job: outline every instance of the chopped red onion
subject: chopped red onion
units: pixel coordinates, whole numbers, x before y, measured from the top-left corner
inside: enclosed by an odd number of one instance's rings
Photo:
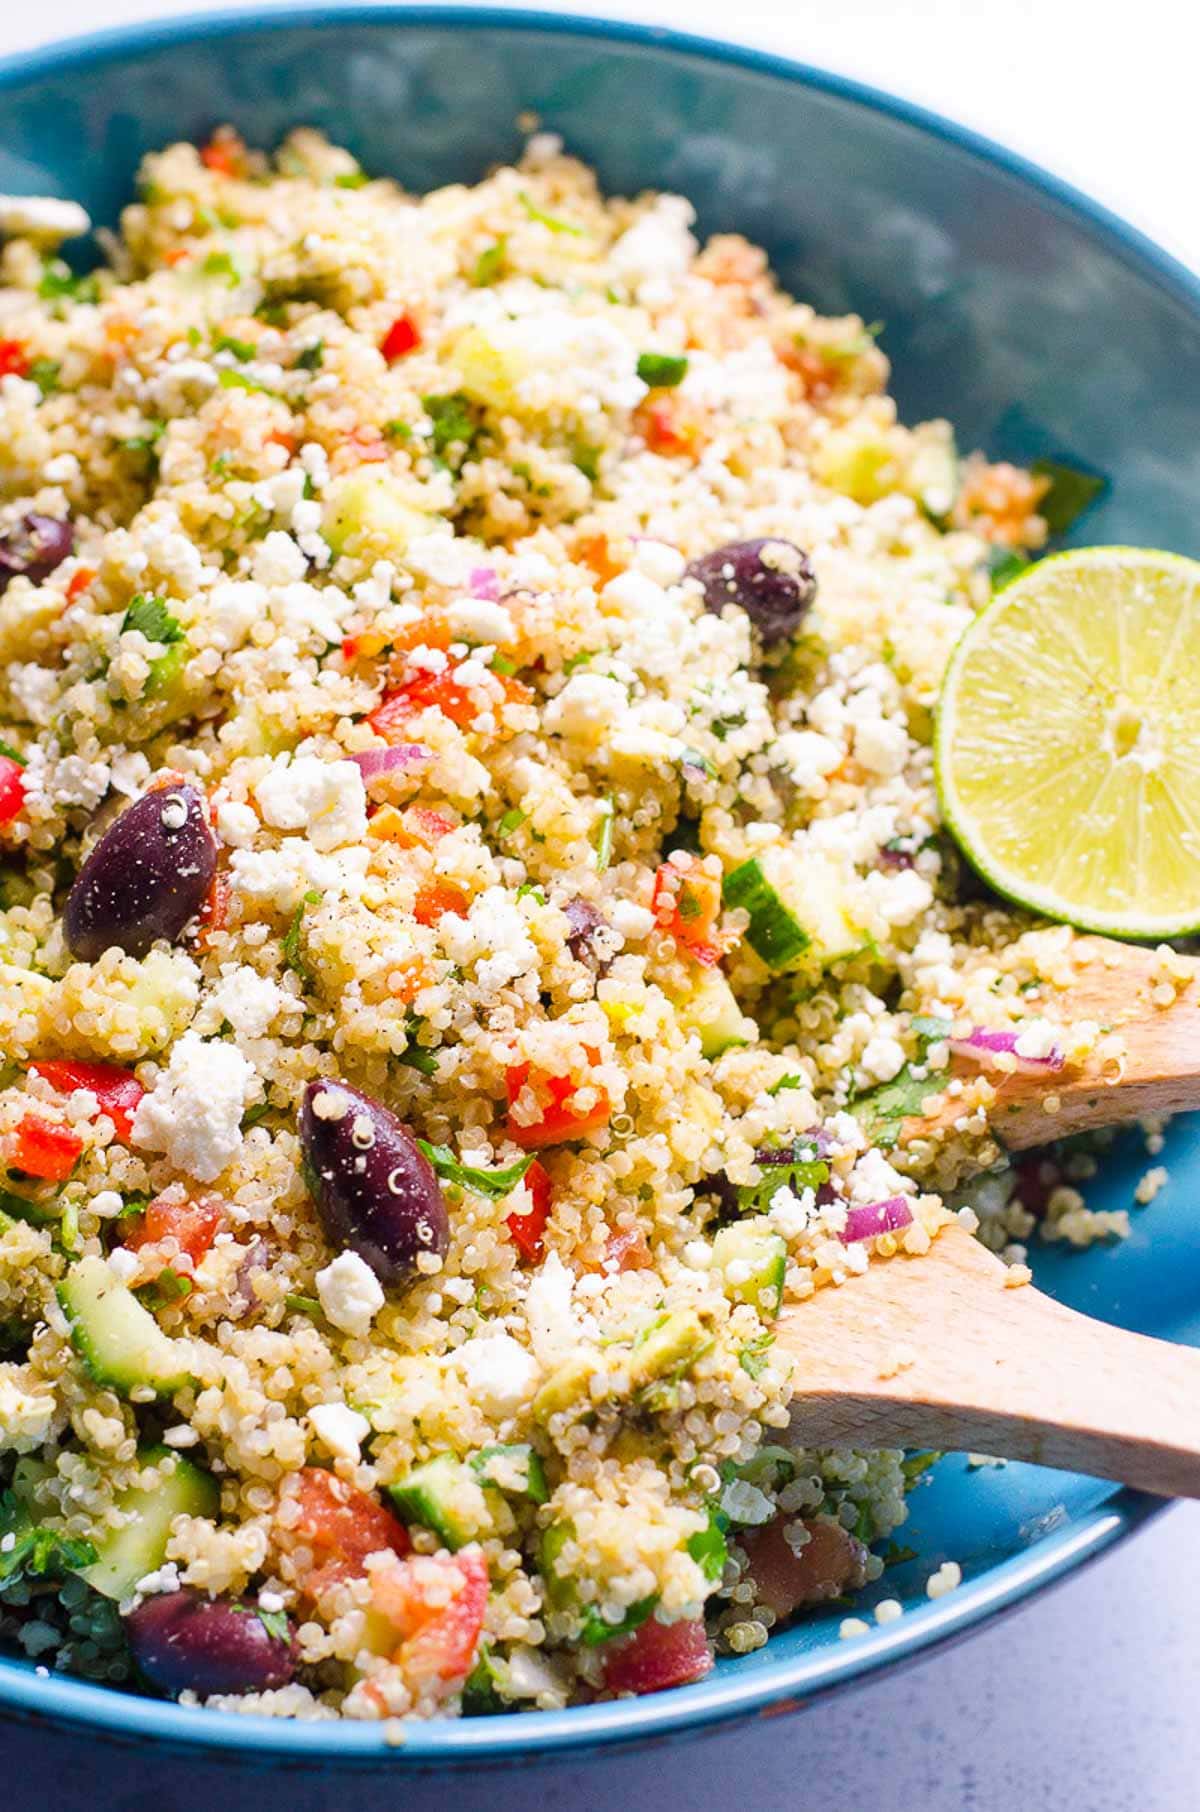
[[[1056,1044],[1043,1056],[1033,1057],[1018,1052],[1019,1029],[996,1031],[974,1028],[963,1038],[951,1037],[947,1042],[952,1053],[987,1065],[1002,1055],[1015,1057],[1017,1070],[1026,1073],[1042,1073],[1062,1070],[1065,1060],[1062,1052]]]
[[[911,1223],[913,1216],[908,1199],[903,1196],[896,1196],[874,1204],[852,1208],[848,1211],[845,1227],[840,1236],[843,1243],[850,1244],[903,1228]]]
[[[400,744],[370,749],[354,754],[351,758],[359,767],[368,792],[372,791],[373,783],[385,778],[414,772],[432,758],[432,753],[426,746],[415,744]]]
[[[500,597],[499,577],[493,569],[485,567],[472,568],[468,575],[468,590],[471,597],[488,601],[498,601]]]

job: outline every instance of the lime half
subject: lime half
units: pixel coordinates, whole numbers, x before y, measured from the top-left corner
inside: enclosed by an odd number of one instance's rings
[[[1090,930],[1139,939],[1172,937],[1200,927],[1200,563],[1159,551],[1106,546],[1047,557],[1001,591],[964,634],[948,665],[938,710],[935,744],[936,777],[943,818],[970,861],[998,891],[1035,912]]]

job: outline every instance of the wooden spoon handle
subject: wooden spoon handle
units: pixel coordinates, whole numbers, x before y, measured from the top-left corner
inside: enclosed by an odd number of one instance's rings
[[[1200,1497],[1200,1352],[1115,1329],[1064,1307],[1030,1286],[1008,1287],[1006,1267],[962,1229],[950,1225],[925,1256],[877,1262],[839,1288],[826,1287],[780,1319],[775,1334],[794,1359],[793,1432],[813,1446],[908,1446],[983,1452],[1113,1479],[1157,1494]]]
[[[1172,958],[1176,969],[1191,970],[1190,980],[1164,1004],[1155,995],[1163,986],[1161,958],[1152,950],[1098,937],[1078,937],[1071,947],[1075,976],[1067,1002],[1072,1021],[1095,1020],[1102,1028],[1119,1034],[1125,1049],[1120,1066],[1097,1055],[1077,1069],[1045,1074],[986,1075],[995,1087],[995,1099],[987,1109],[989,1130],[1004,1149],[1024,1151],[1071,1133],[1115,1125],[1147,1115],[1163,1115],[1200,1107],[1200,964],[1194,959]],[[927,1100],[922,1115],[905,1121],[901,1141],[910,1148],[950,1131],[966,1110],[962,1098],[943,1094]],[[968,1083],[981,1073],[977,1066],[958,1060],[953,1073]]]

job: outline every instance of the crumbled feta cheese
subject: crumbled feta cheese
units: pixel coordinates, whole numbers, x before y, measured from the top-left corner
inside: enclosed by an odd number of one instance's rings
[[[217,832],[224,843],[233,848],[244,849],[251,846],[259,829],[259,819],[253,808],[246,804],[219,796],[215,806],[214,815]]]
[[[121,1283],[125,1284],[140,1271],[140,1260],[135,1252],[119,1245],[108,1256],[109,1269]]]
[[[221,580],[206,594],[202,606],[189,626],[191,637],[197,647],[211,647],[228,653],[242,645],[253,626],[263,615],[268,594],[263,585],[251,580]]]
[[[356,763],[346,760],[328,762],[314,756],[281,756],[276,758],[267,774],[255,785],[254,792],[267,823],[281,830],[303,830],[316,850],[329,851],[345,843],[361,842],[366,832],[366,794],[361,772]]]
[[[339,897],[355,897],[361,893],[370,852],[364,845],[323,856],[304,838],[291,838],[279,850],[253,851],[236,849],[230,859],[229,872],[234,890],[254,898],[271,902],[280,913],[293,910],[305,892],[312,890]]]
[[[604,675],[582,671],[573,675],[559,694],[547,705],[543,715],[544,727],[552,734],[560,734],[569,740],[594,745],[609,735],[627,711],[629,703],[625,688],[616,681]]]
[[[797,1193],[787,1186],[783,1186],[771,1195],[767,1219],[774,1230],[789,1241],[797,1237],[807,1229],[811,1220],[815,1204],[815,1195],[813,1189],[805,1189]]]
[[[474,965],[477,984],[490,993],[537,967],[538,956],[519,905],[503,886],[494,886],[487,889],[473,901],[467,915],[448,914],[440,920],[439,931],[447,956],[463,969]]]
[[[208,1014],[218,1024],[226,1020],[238,1038],[264,1038],[281,1011],[296,1006],[295,998],[275,980],[261,975],[248,965],[226,965],[205,1003]]]
[[[548,1367],[577,1347],[584,1330],[574,1311],[573,1298],[575,1282],[573,1273],[564,1265],[558,1254],[551,1252],[529,1283],[525,1307],[534,1353],[542,1365]]]
[[[342,624],[352,607],[352,600],[334,586],[315,587],[307,582],[295,581],[279,588],[271,595],[270,614],[282,631],[300,646],[309,645],[319,650],[342,639]]]
[[[241,1119],[255,1071],[234,1046],[217,1041],[207,1041],[189,1030],[173,1046],[168,1065],[138,1105],[131,1130],[134,1143],[146,1149],[164,1152],[176,1167],[203,1182],[212,1182],[239,1152],[242,1144]]]
[[[695,211],[690,202],[681,196],[665,194],[656,197],[652,205],[614,242],[609,253],[610,267],[635,287],[643,282],[681,277],[688,269],[699,247],[689,229],[695,220]]]
[[[369,1333],[373,1319],[385,1302],[384,1293],[376,1275],[357,1253],[347,1250],[339,1254],[328,1266],[317,1272],[315,1280],[318,1297],[329,1321],[344,1332],[364,1339]]]
[[[55,1413],[55,1398],[44,1380],[34,1380],[27,1367],[15,1362],[0,1363],[0,1428],[4,1432],[4,1446],[11,1451],[21,1452],[32,1451],[43,1446],[50,1439]]]
[[[647,908],[625,899],[617,899],[612,905],[609,916],[612,926],[626,940],[637,940],[649,936],[656,923],[654,914]]]
[[[854,752],[861,765],[871,773],[886,777],[894,776],[902,772],[908,758],[909,738],[904,724],[884,718],[858,723],[855,730]]]
[[[446,614],[451,632],[474,644],[502,645],[512,640],[516,632],[511,614],[503,604],[489,600],[465,596],[451,603]]]
[[[1016,1056],[1033,1060],[1049,1057],[1056,1051],[1059,1029],[1043,1018],[1030,1018],[1019,1027],[1014,1049]]]
[[[289,534],[281,530],[273,530],[255,547],[252,560],[253,578],[261,584],[270,587],[282,586],[304,579],[309,568],[305,554]]]
[[[850,1179],[849,1188],[850,1200],[857,1205],[870,1205],[900,1195],[911,1194],[913,1189],[911,1181],[896,1171],[879,1150],[872,1148],[863,1153],[856,1163]]]
[[[646,537],[638,537],[634,543],[632,564],[636,570],[658,585],[665,588],[677,584],[682,578],[686,569],[686,561],[684,555],[670,543]]]
[[[509,1334],[502,1332],[471,1338],[456,1350],[455,1359],[462,1367],[470,1390],[486,1414],[502,1416],[514,1414],[532,1394],[540,1374],[540,1368],[535,1358]]]
[[[370,1423],[364,1416],[343,1403],[318,1404],[309,1410],[307,1419],[318,1438],[334,1456],[359,1462],[361,1444],[370,1431]]]
[[[905,1052],[898,1040],[888,1034],[878,1034],[869,1040],[863,1052],[861,1060],[862,1066],[867,1075],[877,1081],[886,1082],[892,1080],[905,1065]]]
[[[777,737],[771,752],[772,759],[783,768],[794,785],[803,793],[824,792],[823,781],[839,766],[844,756],[844,749],[837,743],[816,730],[789,731]]]

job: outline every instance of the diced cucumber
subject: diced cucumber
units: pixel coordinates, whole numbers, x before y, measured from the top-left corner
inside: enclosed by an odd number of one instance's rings
[[[220,1494],[218,1484],[210,1474],[167,1447],[160,1445],[138,1452],[140,1467],[157,1467],[166,1461],[173,1461],[173,1469],[160,1472],[154,1486],[132,1488],[120,1494],[115,1503],[127,1519],[124,1526],[95,1541],[97,1556],[95,1562],[80,1571],[80,1576],[100,1594],[118,1601],[131,1595],[138,1581],[162,1567],[173,1522],[179,1515],[213,1518],[219,1509]]]
[[[532,1407],[534,1418],[539,1422],[544,1423],[574,1403],[590,1396],[590,1382],[597,1368],[595,1360],[586,1356],[576,1356],[561,1363],[548,1377],[535,1396]]]
[[[454,1551],[489,1531],[493,1524],[486,1495],[471,1466],[448,1454],[441,1454],[415,1468],[404,1478],[389,1486],[388,1491],[402,1520],[407,1524],[418,1524],[432,1530],[449,1550]]]
[[[538,1560],[547,1599],[551,1606],[559,1609],[566,1608],[574,1602],[575,1595],[573,1583],[568,1576],[558,1571],[557,1562],[565,1546],[576,1537],[575,1524],[569,1520],[550,1524],[543,1532],[539,1546]]]
[[[635,1389],[640,1389],[654,1382],[677,1377],[712,1346],[712,1336],[693,1310],[679,1310],[668,1314],[660,1324],[649,1331],[631,1353],[628,1370]]]
[[[863,949],[864,933],[853,924],[844,906],[844,880],[835,865],[824,857],[810,856],[795,860],[795,872],[790,872],[788,852],[777,850],[746,861],[726,876],[723,891],[725,905],[746,910],[750,917],[745,940],[771,969],[781,971],[803,968],[820,970]]]
[[[753,1222],[741,1221],[721,1229],[713,1241],[713,1267],[722,1273],[725,1292],[732,1300],[749,1303],[771,1318],[778,1314],[782,1300],[786,1267],[787,1247],[783,1238]]]
[[[684,1029],[698,1033],[703,1057],[714,1059],[730,1048],[752,1042],[758,1034],[754,1021],[743,1015],[727,978],[719,970],[706,970],[701,972],[694,994],[678,1005],[678,1019]]]
[[[92,1378],[126,1396],[136,1387],[149,1387],[158,1396],[169,1396],[190,1381],[183,1344],[165,1335],[149,1312],[100,1257],[85,1257],[72,1266],[57,1287],[57,1296],[68,1322],[72,1343]]]
[[[405,503],[397,491],[394,479],[383,474],[355,471],[337,480],[326,489],[321,532],[335,554],[372,555],[395,558],[402,556],[412,538],[429,533],[435,519]]]
[[[507,1496],[523,1497],[536,1504],[546,1503],[549,1493],[543,1462],[537,1451],[528,1443],[490,1444],[472,1457],[471,1466],[482,1485],[499,1490]]]

